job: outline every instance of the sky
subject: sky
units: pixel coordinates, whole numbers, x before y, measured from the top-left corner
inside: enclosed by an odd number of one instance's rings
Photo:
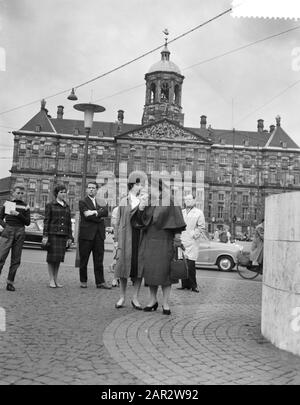
[[[230,8],[232,0],[84,0],[0,0],[0,178],[8,176],[12,164],[13,138],[11,131],[19,129],[39,111],[41,98],[46,98],[46,107],[52,117],[56,117],[57,105],[64,105],[64,118],[83,119],[82,113],[73,109],[74,102],[67,100],[69,92],[47,99],[47,97],[76,86],[115,68],[163,44],[165,36],[162,31],[167,28],[169,32],[169,41]],[[218,19],[169,44],[170,60],[177,64],[185,78],[183,84],[182,104],[186,127],[200,127],[200,115],[206,115],[208,124],[217,129],[257,130],[257,119],[264,119],[266,129],[275,122],[275,117],[280,114],[282,127],[300,147],[300,131],[298,126],[300,106],[300,28],[211,61],[207,60],[242,46],[300,25],[300,19],[235,18],[228,13]],[[94,117],[98,121],[116,121],[119,108],[125,110],[124,122],[141,124],[145,95],[145,85],[144,76],[153,64],[160,60],[160,49],[145,57],[115,72],[77,89],[78,102],[95,102],[105,107],[106,111]],[[4,112],[34,101],[32,105],[9,112]]]

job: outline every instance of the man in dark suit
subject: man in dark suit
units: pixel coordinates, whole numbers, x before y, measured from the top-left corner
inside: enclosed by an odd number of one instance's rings
[[[93,258],[96,288],[111,289],[111,287],[107,285],[104,279],[103,263],[104,251],[105,229],[104,217],[108,217],[108,210],[106,205],[99,205],[96,200],[96,196],[98,187],[97,183],[93,182],[88,182],[87,187],[87,195],[85,199],[79,201],[80,220],[79,235],[80,276],[81,288],[87,288],[87,267],[91,251],[93,254]]]

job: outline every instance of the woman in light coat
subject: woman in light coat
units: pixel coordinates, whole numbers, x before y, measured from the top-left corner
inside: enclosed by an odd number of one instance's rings
[[[194,292],[198,293],[199,291],[197,287],[195,263],[198,257],[199,245],[199,238],[206,238],[205,233],[205,220],[203,212],[199,209],[195,207],[196,202],[194,197],[191,193],[184,198],[185,205],[185,209],[183,209],[183,217],[185,222],[187,226],[185,231],[182,232],[181,237],[182,242],[185,249],[185,255],[187,259],[188,267],[188,273],[189,277],[185,280],[181,280],[181,284],[182,286],[178,289],[190,289]]]
[[[142,276],[138,269],[138,254],[140,235],[140,230],[132,226],[132,218],[137,209],[140,202],[138,196],[143,186],[142,179],[138,172],[132,172],[128,179],[128,188],[129,192],[127,196],[121,199],[117,212],[117,217],[115,227],[115,232],[114,237],[117,250],[115,269],[115,279],[120,279],[120,297],[118,301],[115,305],[116,308],[122,308],[125,304],[127,285],[127,281],[129,277],[132,279],[134,286],[133,296],[131,302],[134,309],[139,310],[143,310],[138,300],[138,296],[141,284]]]
[[[259,225],[255,228],[255,232],[253,241],[251,247],[250,255],[250,259],[252,262],[252,266],[258,266],[262,265],[263,259],[263,255],[264,235],[264,218]]]

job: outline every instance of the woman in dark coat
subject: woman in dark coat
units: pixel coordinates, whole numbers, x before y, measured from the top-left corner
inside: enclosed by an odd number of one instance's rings
[[[49,285],[51,288],[62,287],[57,281],[58,272],[60,264],[64,259],[66,248],[70,246],[72,242],[71,214],[69,207],[66,203],[66,195],[67,191],[65,186],[61,184],[56,186],[54,190],[55,201],[51,202],[46,205],[44,222],[43,237],[42,244],[47,247],[48,252],[47,257],[48,269],[50,282]]]
[[[146,284],[150,290],[150,301],[143,311],[149,311],[156,310],[158,306],[157,298],[158,286],[162,287],[163,300],[162,304],[163,314],[170,315],[169,298],[171,290],[171,284],[178,281],[172,281],[170,278],[170,263],[174,255],[174,248],[181,245],[180,233],[185,229],[186,225],[184,221],[181,208],[178,206],[174,206],[174,203],[168,192],[166,185],[164,189],[161,182],[155,186],[152,180],[151,189],[151,206],[147,206],[145,201],[141,201],[137,215],[138,219],[144,226],[139,252],[138,263]],[[166,187],[166,201],[162,197]]]

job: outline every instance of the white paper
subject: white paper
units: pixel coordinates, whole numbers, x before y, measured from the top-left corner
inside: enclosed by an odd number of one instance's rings
[[[5,214],[10,214],[10,213],[13,209],[15,212],[16,208],[16,204],[15,202],[7,201],[4,203],[5,209]]]

